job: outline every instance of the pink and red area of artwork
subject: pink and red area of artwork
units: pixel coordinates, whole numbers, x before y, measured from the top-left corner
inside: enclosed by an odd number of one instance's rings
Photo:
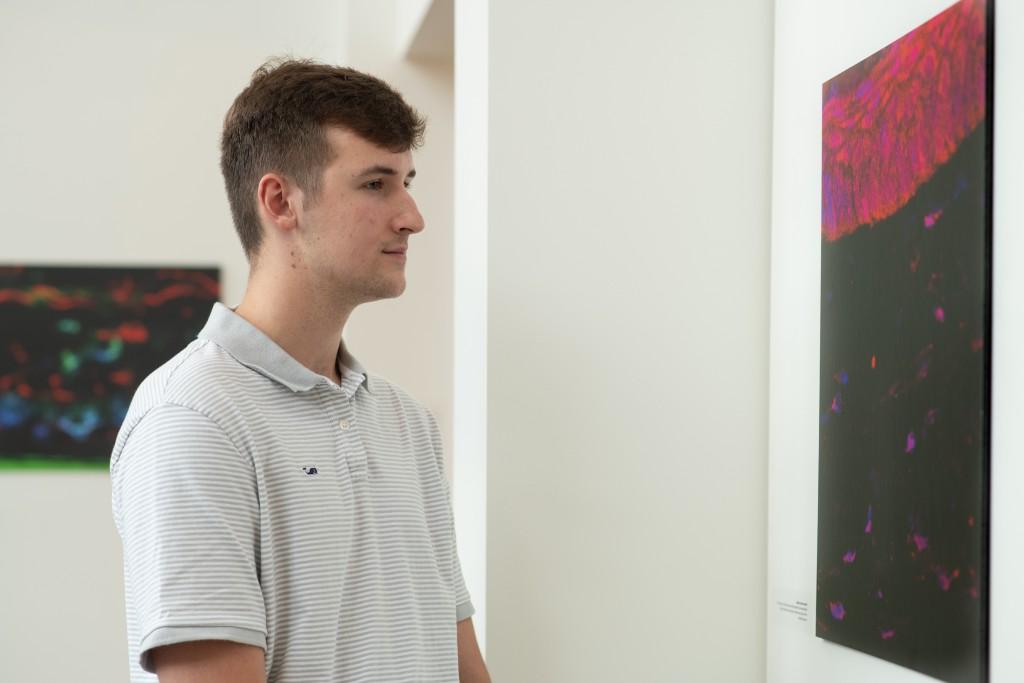
[[[825,84],[823,96],[822,233],[830,241],[889,217],[908,202],[919,186],[949,159],[967,135],[984,119],[986,108],[986,0],[963,0],[884,50]],[[925,217],[926,227],[931,227],[941,215],[941,209]]]

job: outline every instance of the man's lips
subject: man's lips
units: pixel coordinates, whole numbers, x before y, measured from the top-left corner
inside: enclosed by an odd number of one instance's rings
[[[390,250],[385,250],[384,253],[391,254],[400,254],[404,255],[407,251],[407,247],[403,247]]]

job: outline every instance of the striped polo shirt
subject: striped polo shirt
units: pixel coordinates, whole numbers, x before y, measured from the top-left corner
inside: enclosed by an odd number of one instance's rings
[[[152,647],[213,638],[263,647],[268,683],[458,682],[456,622],[475,613],[460,570],[439,428],[430,412],[393,383],[369,374],[340,346],[341,385],[308,369],[231,309],[217,303],[199,337],[143,381],[136,393],[116,441],[111,460],[113,515],[123,543],[130,668],[132,683],[155,682],[149,655]]]

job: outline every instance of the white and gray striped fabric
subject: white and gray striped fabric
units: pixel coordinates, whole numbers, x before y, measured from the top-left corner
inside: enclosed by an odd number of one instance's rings
[[[268,683],[458,682],[456,622],[475,613],[460,571],[439,430],[431,413],[394,384],[368,373],[342,348],[343,381],[340,386],[300,364],[251,324],[218,302],[197,339],[141,383],[121,429],[111,459],[114,518],[123,543],[131,681],[155,682],[148,654],[156,646],[203,639],[229,640],[264,647]]]

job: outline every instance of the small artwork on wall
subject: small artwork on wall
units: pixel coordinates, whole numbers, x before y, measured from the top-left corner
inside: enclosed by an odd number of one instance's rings
[[[950,683],[979,683],[987,680],[988,558],[988,486],[991,276],[992,6],[985,0],[962,0],[881,50],[823,84],[823,112],[819,470],[816,635]]]
[[[132,397],[141,380],[187,345],[204,326],[212,304],[220,298],[219,271],[215,268],[89,267],[12,266],[0,266],[0,469],[25,468],[107,467],[112,447]]]

